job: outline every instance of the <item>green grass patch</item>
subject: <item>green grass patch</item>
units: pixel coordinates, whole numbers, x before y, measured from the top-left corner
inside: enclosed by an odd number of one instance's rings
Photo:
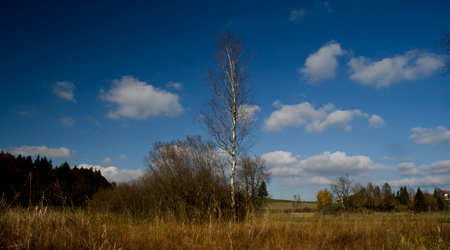
[[[313,212],[317,209],[317,205],[316,202],[302,202],[295,207],[294,208],[294,203],[293,201],[285,200],[271,200],[273,201],[267,203],[267,209],[271,212],[283,212],[287,213],[292,212]]]

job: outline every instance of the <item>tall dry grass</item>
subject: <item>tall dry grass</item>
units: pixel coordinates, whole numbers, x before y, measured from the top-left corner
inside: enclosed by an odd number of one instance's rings
[[[246,222],[237,223],[214,221],[199,223],[179,223],[169,218],[147,220],[113,214],[93,214],[82,211],[70,212],[56,211],[46,207],[37,207],[28,209],[10,208],[3,211],[0,216],[0,249],[450,249],[450,220],[443,214],[385,214],[330,216],[319,215],[304,217],[293,215],[267,213]]]

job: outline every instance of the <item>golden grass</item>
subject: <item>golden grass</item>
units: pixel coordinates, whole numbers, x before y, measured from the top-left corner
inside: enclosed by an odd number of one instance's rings
[[[212,221],[208,223],[179,223],[169,219],[151,220],[107,214],[91,214],[81,211],[71,213],[56,211],[43,207],[27,209],[9,209],[0,215],[0,249],[450,249],[450,220],[443,214],[399,214],[377,213],[366,215],[323,216],[318,215],[308,217],[303,214],[279,214],[267,213],[246,222],[236,223]]]

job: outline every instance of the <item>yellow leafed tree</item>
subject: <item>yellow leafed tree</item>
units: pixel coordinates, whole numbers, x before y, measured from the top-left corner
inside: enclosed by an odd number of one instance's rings
[[[321,209],[325,207],[330,206],[332,205],[332,201],[333,197],[332,193],[326,188],[323,190],[319,190],[317,194],[317,203],[318,209]]]

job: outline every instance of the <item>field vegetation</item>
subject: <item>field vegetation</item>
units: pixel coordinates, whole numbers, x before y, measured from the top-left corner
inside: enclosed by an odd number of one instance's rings
[[[100,213],[84,209],[72,210],[40,206],[24,208],[10,208],[3,206],[0,217],[0,249],[173,249],[450,249],[450,220],[446,213],[388,213],[382,212],[364,213],[346,213],[339,215],[325,215],[319,212],[303,213],[270,212],[266,210],[239,222],[224,219],[220,220],[212,218],[204,221],[182,221],[172,216],[142,218],[128,214]]]

